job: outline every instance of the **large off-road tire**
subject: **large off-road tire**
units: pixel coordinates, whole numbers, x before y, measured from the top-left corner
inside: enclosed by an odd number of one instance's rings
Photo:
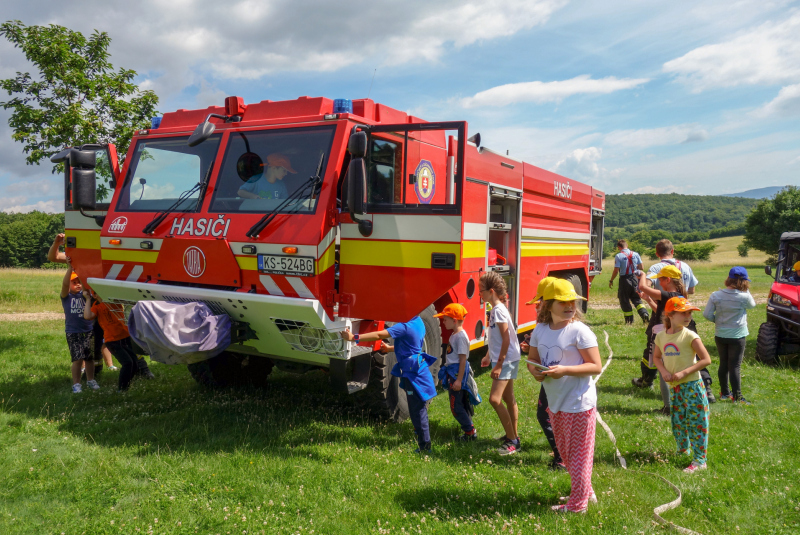
[[[249,385],[260,387],[265,386],[267,378],[273,369],[273,362],[267,358],[224,352],[219,355],[207,360],[188,365],[188,370],[197,383],[204,386],[214,388]]]
[[[581,279],[578,275],[573,273],[569,273],[564,276],[564,279],[572,284],[577,294],[583,297],[586,297],[586,293],[583,287],[583,283]],[[582,310],[585,314],[587,310],[588,301],[581,301]]]
[[[399,422],[406,420],[409,416],[408,404],[405,391],[399,387],[400,382],[399,378],[392,376],[391,371],[396,363],[396,358],[393,352],[385,355],[375,352],[372,357],[372,365],[368,384],[365,390],[357,394],[361,405],[374,416]],[[442,350],[442,337],[440,324],[438,319],[433,316],[436,312],[435,307],[431,305],[419,315],[426,327],[426,332],[423,344],[423,351],[433,356],[440,357]],[[441,363],[441,358],[434,365],[429,368],[436,384],[438,384],[438,373]]]
[[[778,365],[778,352],[780,341],[780,326],[771,322],[766,322],[761,324],[757,337],[756,354],[756,359],[768,365]]]

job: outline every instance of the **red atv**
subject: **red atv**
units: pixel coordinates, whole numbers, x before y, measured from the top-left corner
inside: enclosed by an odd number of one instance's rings
[[[800,353],[800,272],[793,269],[795,265],[800,259],[800,232],[786,232],[781,235],[779,254],[774,276],[775,280],[770,291],[767,306],[767,321],[760,326],[757,339],[756,358],[762,362],[773,365],[778,364],[778,354]],[[771,266],[765,266],[765,273],[773,277]]]

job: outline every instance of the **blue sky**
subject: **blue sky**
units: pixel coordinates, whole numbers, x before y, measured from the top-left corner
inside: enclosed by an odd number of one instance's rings
[[[60,24],[88,33],[97,28],[111,34],[113,65],[137,70],[139,84],[160,94],[160,111],[222,104],[226,95],[241,95],[247,102],[288,99],[303,95],[337,98],[370,98],[429,120],[468,120],[470,133],[481,132],[483,145],[613,193],[675,191],[688,194],[721,194],[774,185],[800,184],[800,1],[765,0],[679,1],[632,0],[599,2],[568,0],[397,2],[255,1],[221,3],[208,0],[142,1],[134,4],[87,0],[73,3],[68,11],[52,0],[33,0],[4,9],[4,17],[30,24]],[[61,210],[64,197],[60,178],[50,175],[50,165],[25,166],[21,146],[11,141],[6,112],[0,111],[0,211]],[[0,77],[9,77],[19,70],[30,70],[20,52],[0,42]]]

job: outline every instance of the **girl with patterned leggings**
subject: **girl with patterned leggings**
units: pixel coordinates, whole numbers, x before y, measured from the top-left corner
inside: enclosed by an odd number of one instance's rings
[[[556,446],[562,457],[571,481],[571,490],[566,504],[552,506],[555,512],[586,513],[590,501],[597,502],[591,483],[594,455],[597,395],[591,376],[601,373],[601,363],[596,336],[581,320],[577,300],[584,299],[576,293],[571,283],[558,278],[545,288],[536,328],[531,332],[529,360],[547,367],[543,370],[529,363],[527,368],[537,381],[541,381],[549,403],[548,412],[555,437]]]
[[[684,297],[673,297],[667,301],[663,321],[665,330],[655,336],[654,363],[664,379],[670,387],[672,431],[676,441],[679,455],[688,453],[689,445],[692,449],[693,460],[683,471],[690,474],[707,468],[707,453],[709,422],[709,408],[705,388],[699,371],[712,363],[710,357],[699,336],[687,328],[692,319],[692,312],[701,310],[691,305]]]

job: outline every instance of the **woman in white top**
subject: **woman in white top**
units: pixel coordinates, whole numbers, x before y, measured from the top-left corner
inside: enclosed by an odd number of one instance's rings
[[[596,407],[597,395],[591,376],[600,373],[602,369],[596,335],[580,320],[581,316],[576,301],[583,298],[576,293],[571,283],[557,278],[546,288],[538,323],[531,336],[530,343],[530,360],[546,366],[548,370],[541,370],[530,364],[528,369],[545,389],[549,403],[549,411],[557,447],[561,454],[571,479],[571,492],[566,504],[552,507],[556,512],[586,512],[589,500],[597,502],[591,483],[595,439]]]

